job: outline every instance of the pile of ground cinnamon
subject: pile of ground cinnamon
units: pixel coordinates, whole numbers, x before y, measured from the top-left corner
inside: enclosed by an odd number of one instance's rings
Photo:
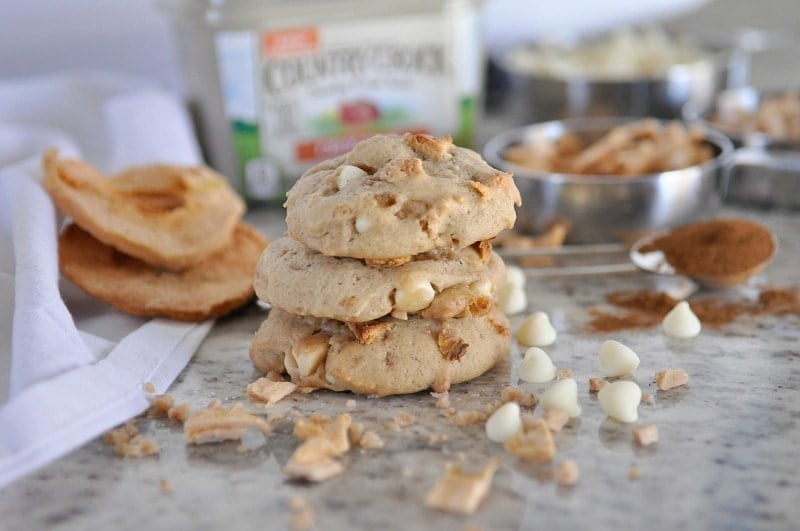
[[[674,267],[677,273],[691,277],[704,278],[732,275],[749,270],[767,261],[775,251],[775,242],[770,230],[758,223],[743,219],[731,218],[721,218],[712,220],[697,222],[674,229],[665,235],[642,247],[639,252],[647,253],[659,250],[663,252],[668,263]]]
[[[588,331],[597,333],[651,327],[660,324],[664,317],[679,301],[662,292],[644,291],[625,291],[606,294],[606,301],[615,308],[611,311],[595,308],[590,309],[590,321],[587,327]],[[715,296],[698,295],[689,299],[690,306],[703,325],[712,328],[718,328],[727,324],[740,317],[747,315],[756,317],[770,315],[776,316],[791,315],[800,315],[800,298],[797,287],[765,288],[761,290],[757,301],[734,301]]]

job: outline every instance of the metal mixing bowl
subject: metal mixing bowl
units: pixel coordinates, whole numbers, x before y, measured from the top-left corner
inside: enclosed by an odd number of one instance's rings
[[[645,233],[674,226],[711,214],[719,205],[725,189],[725,179],[734,151],[732,142],[724,135],[709,128],[703,128],[705,142],[712,147],[715,156],[706,163],[681,169],[633,177],[547,173],[539,172],[509,163],[503,156],[508,147],[544,139],[552,141],[567,133],[575,134],[590,143],[613,128],[629,123],[637,118],[604,118],[600,117],[547,122],[509,130],[494,137],[484,146],[483,155],[488,162],[499,169],[512,172],[522,197],[522,206],[517,209],[517,231],[533,234],[543,232],[556,221],[564,220],[571,224],[566,243],[574,244],[631,242]]]
[[[675,64],[656,75],[627,78],[606,78],[583,76],[560,77],[532,72],[516,66],[506,58],[499,58],[500,68],[509,75],[515,95],[522,100],[525,118],[530,123],[575,117],[596,116],[646,116],[660,118],[680,118],[685,107],[706,108],[712,101],[717,92],[729,85],[729,81],[740,76],[731,71],[740,68],[736,55],[729,49],[704,47],[703,58],[692,62]]]

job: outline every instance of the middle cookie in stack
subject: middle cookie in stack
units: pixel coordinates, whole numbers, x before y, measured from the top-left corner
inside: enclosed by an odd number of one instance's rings
[[[487,242],[502,230],[513,226],[519,194],[510,175],[491,168],[473,151],[452,145],[450,139],[408,134],[404,136],[379,135],[358,143],[350,153],[322,163],[307,171],[289,192],[286,204],[288,236],[276,241],[262,255],[255,277],[256,294],[274,307],[255,336],[249,353],[257,369],[287,374],[299,385],[377,395],[411,393],[430,388],[440,391],[483,374],[507,354],[510,336],[507,318],[497,309],[493,295],[506,276],[504,265]]]

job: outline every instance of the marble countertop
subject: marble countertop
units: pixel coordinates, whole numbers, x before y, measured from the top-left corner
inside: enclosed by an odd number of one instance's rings
[[[796,470],[800,457],[800,320],[798,316],[742,318],[718,330],[705,328],[696,339],[668,339],[658,328],[598,334],[585,332],[589,307],[602,303],[606,293],[624,289],[664,289],[667,278],[638,272],[613,275],[530,278],[528,284],[529,310],[548,311],[560,336],[548,351],[558,367],[572,369],[584,413],[556,435],[556,462],[572,458],[580,468],[580,481],[572,489],[557,486],[551,465],[525,463],[486,438],[483,423],[458,428],[449,422],[427,392],[398,397],[373,398],[333,392],[295,393],[267,410],[285,413],[262,446],[242,452],[237,441],[187,447],[179,422],[144,417],[137,420],[141,431],[159,442],[161,455],[136,459],[118,457],[100,438],[0,492],[0,512],[2,529],[288,529],[292,512],[290,500],[298,495],[312,507],[317,529],[769,529],[791,529],[800,519],[800,481]],[[247,348],[266,311],[254,304],[220,321],[168,393],[198,409],[214,398],[228,405],[239,401],[260,414],[247,399],[244,386],[260,376],[248,359]],[[385,448],[370,451],[352,450],[343,457],[346,472],[318,485],[288,481],[280,470],[298,443],[292,435],[293,417],[315,414],[334,416],[344,411],[386,440]],[[640,423],[658,425],[660,437],[655,447],[634,446],[630,426],[607,419],[586,382],[598,374],[597,351],[603,339],[615,338],[633,348],[642,359],[634,379],[656,398],[653,404],[640,406]],[[456,516],[425,507],[425,496],[441,476],[446,462],[461,461],[466,469],[477,469],[495,455],[502,460],[489,494],[474,515]],[[800,213],[746,210],[727,207],[722,213],[759,219],[777,232],[780,248],[773,262],[750,285],[723,294],[738,297],[750,295],[759,285],[800,286]],[[451,388],[451,405],[458,409],[479,409],[499,396],[503,387],[517,382],[520,348],[513,345],[508,361],[477,380]],[[659,392],[652,381],[655,370],[680,366],[691,374],[688,386]],[[248,216],[273,238],[283,231],[282,210],[253,210]],[[387,426],[399,410],[412,414],[417,423],[397,431]],[[520,388],[539,394],[548,386],[520,383]],[[448,436],[442,445],[428,441],[434,433]],[[511,319],[515,331],[522,315]]]

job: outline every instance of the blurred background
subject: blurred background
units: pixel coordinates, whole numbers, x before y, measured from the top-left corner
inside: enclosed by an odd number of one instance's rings
[[[0,3],[0,81],[67,71],[97,70],[124,74],[147,80],[189,102],[207,161],[232,178],[247,199],[278,199],[295,178],[315,161],[344,151],[365,134],[406,128],[453,135],[458,143],[480,149],[493,134],[509,126],[574,115],[603,113],[676,117],[687,100],[705,101],[725,85],[748,85],[768,91],[800,88],[800,3],[796,0],[664,0],[652,3],[635,0],[559,0],[484,0],[391,1],[335,0],[270,1],[244,0],[5,0]],[[711,72],[697,72],[695,68],[672,73],[675,83],[635,84],[636,92],[606,93],[610,72],[600,72],[600,83],[570,85],[533,71],[514,72],[508,54],[526,44],[540,47],[576,43],[621,31],[633,26],[658,27],[658,34],[645,36],[648,43],[670,48],[661,31],[740,58],[734,70],[715,55],[703,66]],[[424,37],[435,44],[441,27],[454,34],[444,44],[444,64],[457,63],[456,79],[418,79],[409,71],[390,74],[392,86],[377,86],[381,79],[346,80],[296,93],[294,98],[260,94],[254,65],[297,55],[310,45],[321,47],[327,42],[361,42],[366,48],[390,39],[397,50],[410,48]],[[627,33],[613,44],[631,56],[641,45]],[[395,22],[419,29],[420,36],[396,35],[390,30]],[[290,71],[285,63],[272,82],[287,83],[302,70]],[[383,17],[383,26],[357,25],[365,10],[373,17]],[[619,107],[612,99],[621,97],[626,104],[645,98],[646,107]],[[318,34],[281,31],[302,27],[321,28]],[[441,57],[415,57],[433,69]],[[665,50],[657,50],[642,60],[656,63]],[[601,101],[565,105],[566,97]],[[653,99],[669,100],[670,107],[649,107]],[[272,45],[266,44],[265,24],[270,26]],[[590,46],[589,63],[599,61]],[[560,72],[568,78],[577,72]]]

